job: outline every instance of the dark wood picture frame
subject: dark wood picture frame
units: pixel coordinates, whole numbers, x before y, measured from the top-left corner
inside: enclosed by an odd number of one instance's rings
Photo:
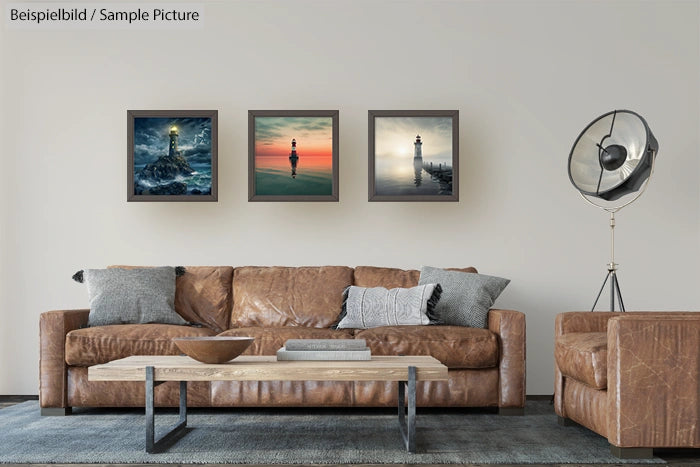
[[[459,110],[368,110],[368,201],[391,201],[395,202],[418,201],[459,201],[458,191],[459,185]],[[404,118],[408,117],[446,117],[451,119],[452,125],[451,137],[452,149],[451,165],[445,165],[437,164],[431,167],[430,162],[423,162],[422,155],[420,159],[414,157],[415,177],[415,186],[420,186],[424,175],[437,183],[443,193],[430,194],[395,194],[377,193],[378,186],[376,165],[377,161],[375,152],[376,146],[376,118]],[[448,194],[444,193],[451,186]],[[417,138],[414,142],[420,142]]]
[[[249,201],[279,201],[283,202],[306,201],[326,201],[337,202],[339,198],[339,110],[248,110],[248,157],[249,161],[248,180],[248,189]],[[262,117],[293,118],[328,117],[332,119],[332,152],[331,161],[332,165],[331,172],[331,189],[329,194],[264,194],[258,193],[256,178],[256,119]],[[292,177],[296,177],[296,160],[291,170]],[[302,149],[298,160],[303,161],[304,154]],[[294,136],[293,134],[285,135],[291,140]],[[291,164],[291,152],[289,158]]]
[[[169,202],[174,201],[197,202],[218,200],[218,110],[127,110],[127,201]],[[211,185],[208,193],[166,194],[150,194],[146,189],[146,194],[137,194],[135,183],[137,179],[135,171],[135,127],[136,119],[175,119],[190,119],[188,118],[210,119],[210,133],[209,137],[211,160],[210,166],[211,174]],[[165,154],[169,148],[164,148]],[[171,144],[174,139],[170,137]],[[175,148],[177,152],[177,141]]]

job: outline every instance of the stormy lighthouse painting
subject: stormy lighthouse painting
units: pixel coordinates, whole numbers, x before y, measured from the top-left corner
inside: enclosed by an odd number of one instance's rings
[[[338,111],[249,111],[249,201],[338,201]]]
[[[458,201],[458,111],[454,111],[369,111],[369,120],[370,160],[369,159],[369,201]]]
[[[217,111],[128,111],[128,119],[129,201],[216,201],[216,143]]]

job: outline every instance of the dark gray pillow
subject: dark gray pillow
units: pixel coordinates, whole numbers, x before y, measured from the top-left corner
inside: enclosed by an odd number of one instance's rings
[[[435,309],[436,316],[443,324],[466,326],[478,328],[488,328],[487,318],[488,312],[496,299],[511,280],[498,277],[472,273],[459,272],[424,266],[421,270],[419,284],[438,283],[442,286],[443,291],[440,300]]]
[[[86,269],[82,271],[81,280],[87,284],[90,307],[88,326],[99,326],[117,324],[130,324],[153,323],[184,325],[188,323],[174,310],[176,271],[175,267],[153,267],[155,268],[131,269],[112,268],[106,269]],[[78,281],[79,272],[73,277]]]
[[[421,325],[436,324],[433,312],[440,298],[441,288],[439,284],[427,284],[409,288],[398,288],[388,289],[381,287],[368,288],[352,286],[345,289],[342,310],[338,322],[333,328],[337,329],[351,328],[358,329],[365,329],[383,326],[408,325]]]

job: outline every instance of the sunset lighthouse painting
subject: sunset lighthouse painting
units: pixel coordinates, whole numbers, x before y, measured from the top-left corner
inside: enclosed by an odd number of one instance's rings
[[[249,200],[254,201],[337,201],[338,185],[338,111],[249,111]]]

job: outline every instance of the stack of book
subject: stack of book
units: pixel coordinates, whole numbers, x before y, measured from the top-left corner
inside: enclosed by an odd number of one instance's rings
[[[305,360],[371,360],[371,353],[364,339],[290,339],[285,342],[285,346],[277,351],[277,361],[292,360],[298,361]]]

